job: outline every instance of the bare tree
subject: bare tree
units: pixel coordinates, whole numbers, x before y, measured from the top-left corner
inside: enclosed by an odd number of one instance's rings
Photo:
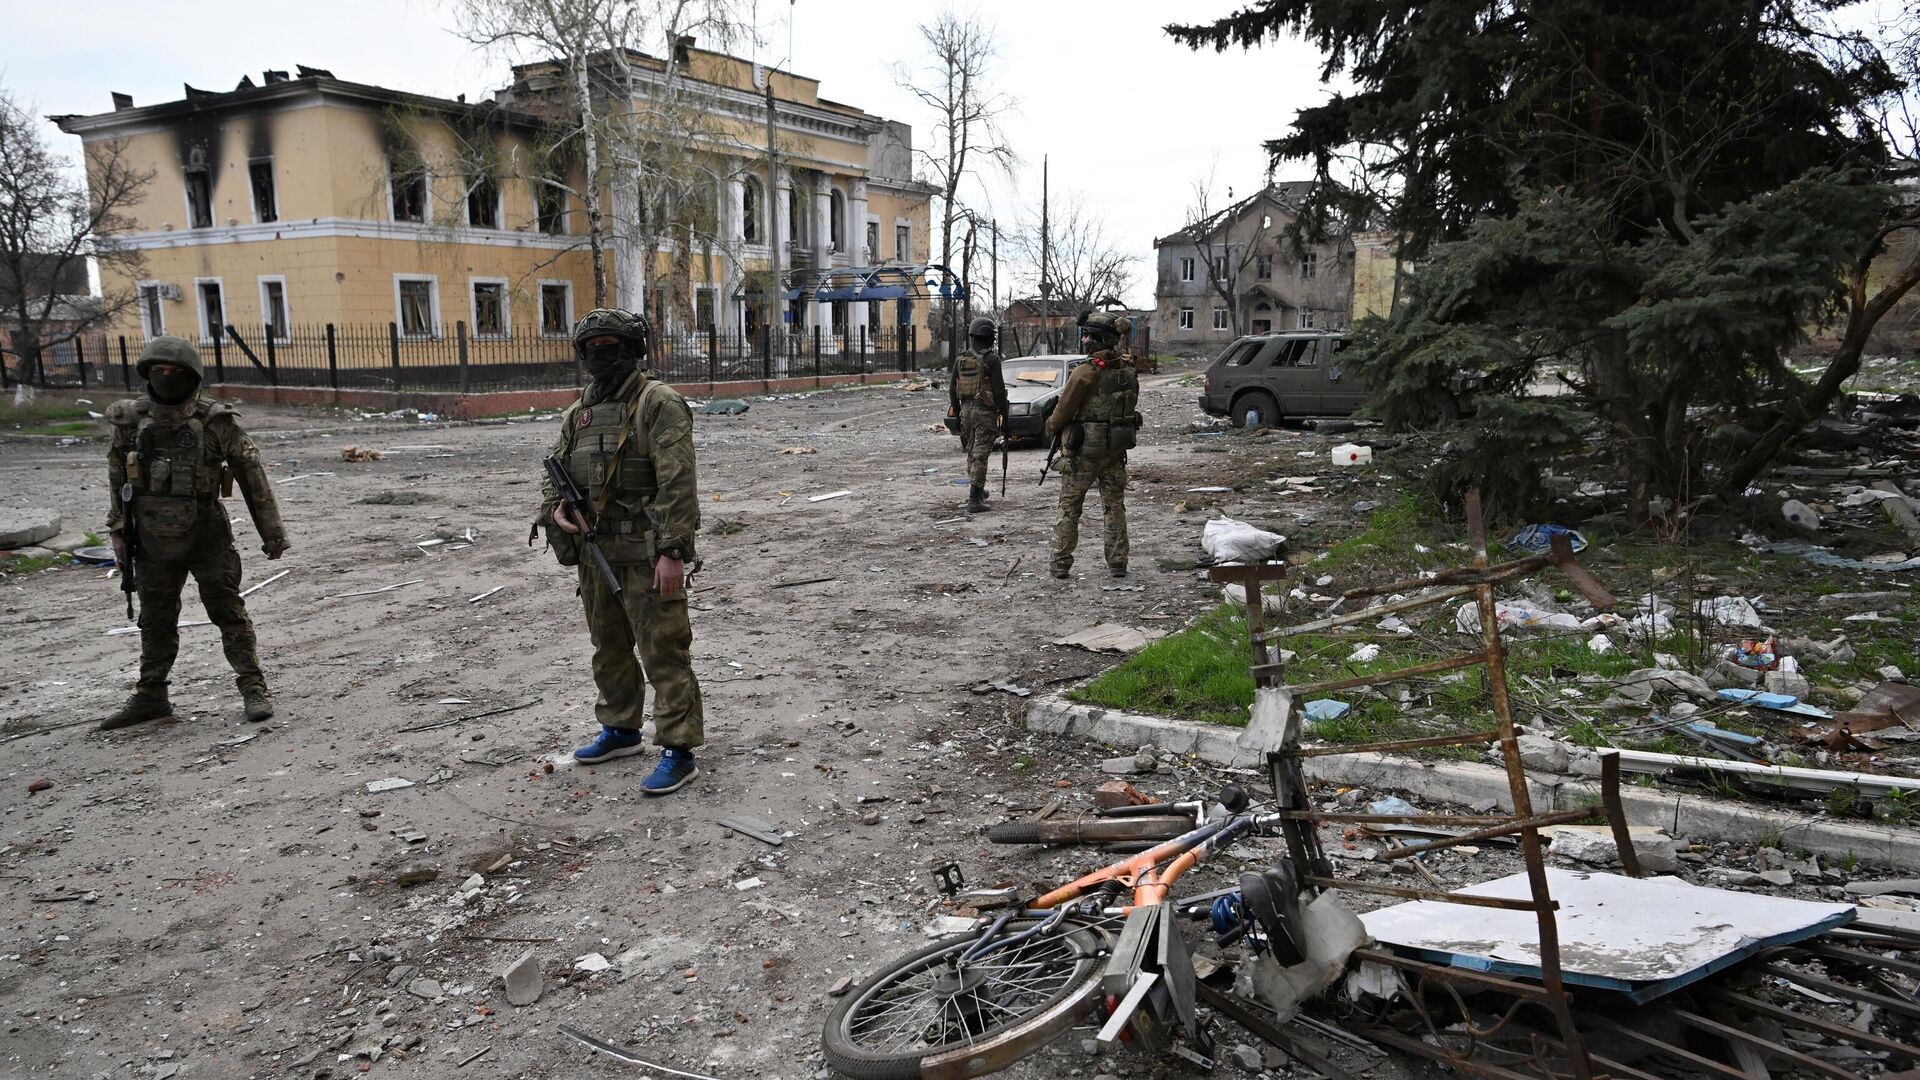
[[[962,17],[949,7],[919,29],[928,51],[926,63],[918,72],[902,67],[895,69],[896,82],[936,114],[930,144],[913,152],[938,190],[942,201],[940,262],[950,267],[953,261],[953,233],[956,220],[963,215],[961,188],[969,173],[983,162],[1010,174],[1018,159],[1000,127],[1000,118],[1013,109],[1014,99],[991,88],[999,44],[994,29],[976,14]]]
[[[1134,278],[1133,257],[1120,250],[1107,234],[1103,218],[1087,208],[1077,193],[1069,192],[1054,199],[1047,228],[1049,247],[1047,271],[1053,287],[1050,302],[1060,321],[1056,329],[1070,327],[1080,314],[1120,301]],[[1039,279],[1042,227],[1037,209],[1022,218],[1019,227],[1008,239],[1020,269],[1016,276],[1019,287],[1037,289]],[[1057,340],[1049,344],[1052,349],[1062,344]]]
[[[154,173],[134,168],[122,140],[99,141],[86,149],[87,183],[84,188],[68,175],[65,162],[39,137],[36,115],[0,89],[0,300],[4,300],[25,384],[39,368],[42,352],[109,324],[137,302],[133,288],[115,289],[82,308],[62,304],[57,283],[84,275],[88,259],[96,260],[104,280],[131,282],[139,277],[146,261],[140,251],[114,244],[114,237],[135,227],[127,209],[139,203]],[[53,328],[55,310],[61,311],[60,328]]]
[[[1220,298],[1228,313],[1232,334],[1237,337],[1245,333],[1241,308],[1241,283],[1247,270],[1261,254],[1272,254],[1262,242],[1268,226],[1255,222],[1242,231],[1234,229],[1241,221],[1238,212],[1244,203],[1234,203],[1222,209],[1214,210],[1211,190],[1214,183],[1210,177],[1194,181],[1192,200],[1185,214],[1184,233],[1193,244],[1206,273],[1207,284]]]

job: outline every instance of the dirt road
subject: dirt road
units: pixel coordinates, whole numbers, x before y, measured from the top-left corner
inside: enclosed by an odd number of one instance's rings
[[[626,1073],[556,1035],[563,1022],[639,1048],[655,1061],[720,1076],[814,1076],[827,988],[917,946],[937,900],[929,867],[956,859],[977,882],[1042,880],[1089,866],[1090,855],[987,851],[979,828],[1040,805],[1063,779],[1080,799],[1097,783],[1099,750],[1027,736],[1013,695],[969,691],[997,676],[1040,690],[1085,676],[1109,661],[1048,642],[1101,620],[1171,629],[1217,596],[1193,572],[1158,569],[1156,559],[1196,557],[1201,514],[1175,512],[1188,487],[1219,482],[1242,452],[1195,455],[1193,390],[1162,378],[1142,395],[1148,426],[1133,460],[1133,577],[1107,577],[1091,513],[1075,580],[1057,583],[1045,573],[1055,485],[1035,489],[1041,455],[1016,451],[1009,493],[992,514],[966,519],[957,441],[937,428],[945,394],[881,389],[755,400],[745,417],[698,417],[705,568],[695,582],[695,657],[709,717],[702,779],[668,800],[636,794],[651,758],[577,769],[566,754],[593,731],[587,641],[569,572],[525,540],[551,420],[453,428],[254,411],[295,547],[280,563],[266,562],[235,498],[248,584],[291,571],[249,599],[280,714],[266,725],[246,725],[212,627],[187,627],[172,694],[180,718],[104,736],[85,723],[111,710],[130,688],[138,650],[113,579],[77,568],[13,576],[0,587],[0,621],[9,654],[0,682],[4,942],[0,944],[0,1074],[69,1077],[341,1077],[371,1068],[417,1076],[572,1077]],[[57,507],[77,527],[99,527],[107,501],[102,446],[0,445],[0,503]],[[545,964],[546,995],[528,1009],[506,1004],[498,973],[529,949]],[[1070,1038],[1015,1076],[1098,1069]],[[744,812],[791,834],[779,848],[721,830],[715,820]],[[1337,441],[1297,435],[1238,442],[1272,459]],[[343,463],[347,443],[385,450],[380,462]],[[1190,771],[1146,785],[1171,792],[1201,778]],[[575,967],[590,953],[612,964],[596,974]],[[413,786],[370,794],[387,777]]]

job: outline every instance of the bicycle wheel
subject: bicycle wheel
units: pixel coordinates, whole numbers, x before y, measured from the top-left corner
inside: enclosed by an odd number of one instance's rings
[[[1124,817],[1007,822],[989,827],[986,834],[990,842],[1009,844],[1057,844],[1167,840],[1183,835],[1195,828],[1191,818],[1167,816],[1124,816]]]
[[[1071,1028],[1095,1003],[1109,938],[1095,927],[1077,926],[997,950],[975,962],[959,964],[960,956],[979,939],[978,933],[947,938],[902,958],[866,982],[831,1011],[823,1028],[822,1045],[827,1063],[842,1074],[861,1080],[909,1080],[916,1077],[969,1078],[1001,1069]],[[1009,935],[1034,925],[1031,921],[1011,923],[1003,932]]]

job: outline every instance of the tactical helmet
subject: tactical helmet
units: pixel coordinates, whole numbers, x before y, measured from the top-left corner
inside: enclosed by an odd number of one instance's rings
[[[135,370],[143,378],[147,378],[150,367],[158,363],[170,363],[189,369],[204,380],[204,368],[197,348],[188,340],[179,336],[163,335],[148,341],[140,353]]]
[[[594,337],[611,335],[619,339],[624,347],[624,354],[629,358],[644,361],[648,355],[651,329],[644,315],[619,309],[600,308],[589,312],[577,322],[573,335],[575,351],[584,355],[586,341]]]
[[[1079,321],[1082,336],[1096,338],[1096,344],[1105,348],[1116,347],[1126,335],[1130,327],[1127,320],[1117,315],[1107,312],[1089,312],[1082,315]]]
[[[967,333],[970,340],[990,343],[995,339],[997,331],[996,325],[991,318],[983,317],[977,317],[970,323]]]

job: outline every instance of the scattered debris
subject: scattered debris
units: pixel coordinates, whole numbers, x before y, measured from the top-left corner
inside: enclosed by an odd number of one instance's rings
[[[344,593],[322,598],[327,600],[374,595],[389,592],[424,581],[426,579],[413,579],[374,589]]]
[[[745,401],[738,399],[721,399],[705,403],[697,410],[704,415],[741,415],[749,411],[750,405]]]
[[[792,455],[796,456],[807,455],[813,455],[818,453],[817,447],[810,446],[796,446],[784,448],[777,452],[781,455]]]
[[[784,844],[785,836],[768,823],[756,818],[740,816],[721,818],[717,823],[724,828],[777,847]]]
[[[1253,563],[1264,562],[1274,558],[1285,541],[1285,537],[1230,518],[1210,519],[1203,527],[1201,547],[1217,563]]]
[[[1512,549],[1525,551],[1534,554],[1545,554],[1549,552],[1553,536],[1564,535],[1568,537],[1573,551],[1578,554],[1588,546],[1588,541],[1580,532],[1562,526],[1549,524],[1534,524],[1523,528],[1506,541],[1507,546]]]
[[[1055,646],[1075,647],[1094,652],[1130,653],[1142,648],[1150,642],[1165,635],[1163,631],[1135,629],[1112,623],[1103,623],[1052,642]]]
[[[1005,679],[994,679],[970,687],[973,693],[982,694],[998,690],[1022,698],[1030,696],[1032,692],[1029,688],[1017,685]]]
[[[360,447],[356,445],[350,445],[342,449],[341,459],[346,462],[369,462],[382,460],[384,456],[380,450]]]
[[[465,603],[475,603],[492,596],[503,590],[506,586],[497,586],[487,591],[467,599]]]
[[[852,494],[851,490],[844,489],[808,497],[807,500],[810,503],[815,503],[833,500],[849,496]]]
[[[1344,443],[1331,448],[1330,455],[1331,463],[1337,467],[1369,465],[1373,462],[1373,447],[1361,444]]]
[[[532,1005],[539,1000],[544,990],[543,975],[535,950],[528,950],[502,973],[506,997],[510,1005],[521,1007]]]
[[[39,778],[30,782],[27,789],[29,794],[37,793],[41,791],[48,790],[54,786],[54,782],[49,779],[43,778]]]
[[[398,777],[391,777],[365,783],[367,793],[379,793],[407,788],[414,786],[413,781]]]

